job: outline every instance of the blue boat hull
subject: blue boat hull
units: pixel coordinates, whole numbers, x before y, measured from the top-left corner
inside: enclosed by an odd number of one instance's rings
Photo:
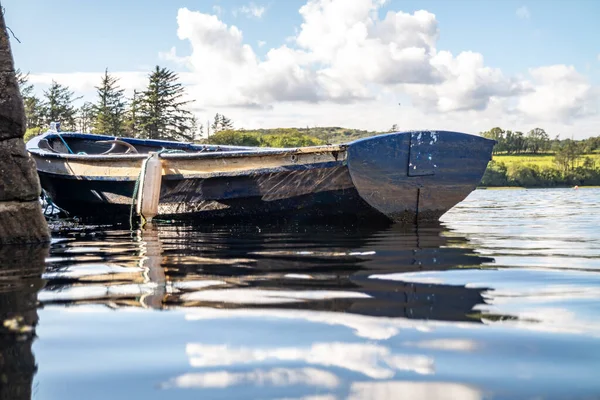
[[[351,144],[348,149],[348,167],[354,185],[362,198],[375,209],[392,219],[398,221],[414,221],[415,215],[421,220],[435,220],[471,193],[480,182],[491,156],[495,142],[481,137],[456,132],[440,131],[416,131],[402,134],[391,134],[359,140]]]
[[[351,183],[347,170],[343,168],[332,174],[331,179],[323,189],[310,192],[300,191],[292,195],[292,187],[296,187],[303,180],[317,180],[323,172],[312,171],[308,174],[288,173],[277,173],[267,178],[276,182],[289,181],[289,197],[266,200],[264,193],[260,193],[260,180],[267,177],[246,177],[197,179],[175,179],[163,180],[160,201],[160,217],[171,219],[204,219],[241,218],[248,219],[270,216],[294,219],[311,219],[331,216],[384,217],[363,200]],[[59,178],[54,175],[40,173],[41,183],[55,203],[73,215],[82,217],[120,219],[128,217],[131,212],[131,201],[118,201],[125,198],[131,199],[134,191],[135,181],[79,180]],[[346,188],[338,189],[341,182],[346,183]]]

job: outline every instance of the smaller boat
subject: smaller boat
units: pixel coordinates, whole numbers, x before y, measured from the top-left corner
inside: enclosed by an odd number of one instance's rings
[[[490,160],[495,141],[464,133],[445,131],[414,131],[389,133],[357,140],[346,144],[293,148],[266,148],[210,145],[68,132],[50,131],[30,140],[26,146],[36,163],[42,186],[54,203],[71,214],[83,217],[130,216],[139,184],[145,182],[145,164],[152,155],[159,163],[156,194],[154,202],[157,216],[171,219],[278,216],[296,216],[303,215],[319,217],[332,215],[383,216],[394,221],[436,220],[475,189],[481,179]]]

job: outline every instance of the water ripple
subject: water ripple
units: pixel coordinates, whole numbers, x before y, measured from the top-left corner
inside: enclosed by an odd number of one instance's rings
[[[355,221],[308,226],[300,223],[213,224],[197,225],[163,223],[151,228],[131,232],[125,227],[76,226],[55,231],[44,272],[32,267],[26,276],[16,266],[29,256],[43,259],[43,253],[5,255],[0,276],[0,304],[15,304],[15,292],[31,302],[18,304],[26,318],[4,313],[8,328],[25,334],[40,321],[35,335],[25,336],[22,357],[34,372],[31,342],[40,368],[35,377],[41,398],[251,398],[392,399],[402,392],[409,398],[579,398],[600,393],[596,372],[600,366],[600,189],[554,189],[550,190],[477,190],[442,218],[441,223],[413,226],[359,224]],[[71,380],[68,389],[62,382],[66,375]],[[41,309],[34,310],[35,296]]]

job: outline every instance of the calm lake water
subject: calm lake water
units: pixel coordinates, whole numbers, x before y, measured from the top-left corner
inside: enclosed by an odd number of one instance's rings
[[[17,337],[2,336],[0,362],[3,390],[12,399],[353,399],[509,399],[600,398],[600,189],[558,189],[554,190],[478,190],[442,218],[442,223],[418,227],[335,225],[306,225],[178,226],[166,223],[150,230],[131,232],[125,227],[89,227],[56,230],[42,277],[35,263],[36,251],[28,252],[31,267],[20,275],[15,267],[0,280],[0,314]]]

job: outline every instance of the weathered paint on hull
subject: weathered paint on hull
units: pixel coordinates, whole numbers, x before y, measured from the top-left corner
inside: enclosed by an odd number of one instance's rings
[[[251,186],[255,188],[245,195],[235,191],[234,187],[249,184],[246,178],[230,179],[214,178],[209,180],[201,179],[163,181],[159,211],[160,217],[174,219],[209,219],[235,217],[254,218],[267,215],[272,216],[298,218],[316,218],[349,215],[379,217],[384,217],[365,203],[353,187],[335,188],[340,185],[330,185],[324,190],[314,192],[298,191],[292,197],[262,196],[258,190],[261,184],[257,178]],[[51,176],[41,173],[41,180],[56,203],[73,215],[117,219],[130,216],[131,198],[135,183],[126,181],[115,182],[103,181],[79,181]],[[184,188],[184,191],[172,191]]]
[[[395,221],[435,220],[468,195],[480,181],[489,160],[494,142],[480,137],[453,132],[432,132],[424,131],[387,134],[355,141],[347,145],[313,148],[252,150],[238,153],[186,154],[163,154],[163,174],[158,216],[177,218],[208,218],[230,216],[256,217],[264,214],[301,213],[317,216],[347,214],[385,216]],[[83,215],[129,214],[133,190],[144,155],[102,157],[96,156],[58,155],[47,156],[34,152],[42,184],[57,204],[74,214]]]

